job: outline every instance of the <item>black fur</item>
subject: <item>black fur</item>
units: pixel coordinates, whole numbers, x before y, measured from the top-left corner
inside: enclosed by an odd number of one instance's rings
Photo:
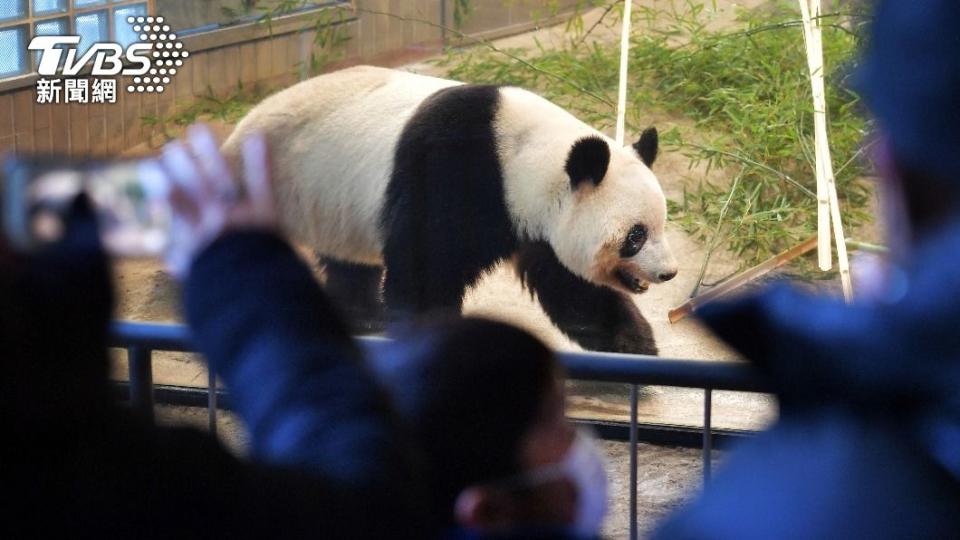
[[[517,274],[526,288],[537,295],[539,302],[553,323],[574,341],[586,349],[599,351],[654,355],[658,352],[650,325],[627,295],[609,288],[593,284],[568,271],[557,258],[552,248],[546,242],[525,242],[520,247],[515,258]]]
[[[394,169],[387,187],[383,215],[385,280],[383,291],[391,317],[403,317],[441,310],[459,314],[465,290],[498,261],[514,255],[520,245],[506,206],[502,168],[498,157],[494,121],[501,96],[496,86],[465,85],[441,90],[423,102],[403,130],[394,158]],[[561,265],[546,243],[525,244],[519,255],[518,271],[529,289],[538,294],[541,304],[559,328],[588,349],[646,354],[657,353],[649,325],[627,296],[611,289],[593,285],[573,275]],[[572,150],[567,165],[571,177],[599,182],[606,173],[610,152],[606,142],[596,137],[585,138]],[[350,288],[358,283],[347,278],[338,280]]]
[[[633,146],[633,147],[647,167],[652,167],[658,155],[659,143],[658,132],[655,127],[650,127],[643,131],[639,140]]]
[[[476,282],[484,270],[512,254],[516,241],[504,198],[503,175],[498,159],[493,125],[500,95],[497,86],[466,85],[441,90],[424,101],[404,129],[396,149],[394,169],[387,188],[382,225],[384,229],[385,293],[387,305],[392,311],[422,313],[438,309],[460,310],[465,288]]]
[[[346,317],[354,333],[359,334],[377,333],[382,331],[386,325],[382,292],[383,267],[346,262],[320,255],[319,260],[325,276],[324,288],[335,304]]]
[[[574,190],[578,189],[583,182],[590,182],[598,186],[605,176],[610,162],[610,150],[608,144],[601,138],[597,136],[587,136],[576,141],[569,153],[565,165],[565,170],[570,178],[571,185]]]

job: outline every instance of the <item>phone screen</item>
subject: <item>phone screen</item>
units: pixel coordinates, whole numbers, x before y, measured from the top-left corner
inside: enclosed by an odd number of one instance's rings
[[[9,159],[6,165],[4,193],[4,228],[9,240],[20,249],[31,250],[59,239],[64,233],[66,211],[81,191],[88,195],[96,212],[102,241],[106,250],[113,255],[128,257],[146,257],[160,255],[168,240],[170,213],[167,201],[167,178],[158,162],[153,159],[110,162],[73,163],[35,157],[25,159],[18,156]]]

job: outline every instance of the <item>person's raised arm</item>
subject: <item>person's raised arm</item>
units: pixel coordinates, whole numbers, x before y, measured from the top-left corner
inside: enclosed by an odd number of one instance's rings
[[[185,307],[196,345],[226,384],[234,407],[250,431],[252,456],[263,462],[300,467],[351,490],[388,492],[395,508],[386,507],[381,497],[370,498],[382,518],[416,498],[395,494],[415,490],[406,440],[401,437],[388,404],[362,362],[361,354],[305,264],[278,234],[270,184],[268,154],[263,137],[247,139],[243,149],[243,184],[235,183],[211,133],[203,127],[193,127],[185,142],[173,142],[164,149],[162,161],[174,184],[170,199],[174,209],[173,236],[166,258],[170,270],[185,282]]]

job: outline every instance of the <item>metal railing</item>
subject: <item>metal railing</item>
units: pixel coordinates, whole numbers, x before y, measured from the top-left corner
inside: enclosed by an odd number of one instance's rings
[[[769,392],[760,376],[747,364],[741,362],[688,360],[593,352],[560,352],[558,356],[571,380],[627,384],[630,389],[630,417],[626,427],[622,423],[575,419],[576,423],[592,425],[603,438],[629,441],[630,499],[629,503],[630,539],[637,538],[638,443],[642,441],[663,444],[694,446],[694,439],[702,449],[703,475],[704,482],[709,481],[711,473],[711,455],[717,438],[726,441],[750,436],[748,431],[715,429],[712,425],[713,390],[723,390],[762,393]],[[129,367],[129,383],[118,383],[121,391],[128,393],[131,406],[152,421],[155,402],[207,407],[210,433],[217,433],[217,409],[229,409],[229,396],[221,389],[217,389],[214,374],[209,370],[207,389],[181,386],[154,386],[152,378],[152,352],[158,351],[194,352],[188,329],[181,325],[157,324],[122,321],[113,324],[110,346],[127,350]],[[639,387],[649,385],[704,389],[703,425],[699,428],[638,422]],[[369,354],[377,354],[378,349],[389,345],[391,341],[381,338],[358,338]]]

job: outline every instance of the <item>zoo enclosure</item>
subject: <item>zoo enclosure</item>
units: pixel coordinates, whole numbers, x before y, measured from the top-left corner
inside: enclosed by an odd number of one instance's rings
[[[628,423],[604,422],[587,419],[574,419],[578,424],[591,425],[602,438],[629,441],[630,451],[629,525],[631,539],[637,538],[638,442],[692,446],[698,437],[702,450],[703,480],[708,482],[711,472],[711,454],[715,443],[725,444],[734,439],[747,437],[750,432],[715,429],[712,425],[712,391],[719,390],[765,393],[769,391],[760,376],[746,363],[670,359],[632,355],[589,352],[559,352],[558,356],[571,380],[627,384],[630,388],[630,419]],[[210,432],[216,434],[217,408],[229,408],[229,396],[222,390],[217,390],[214,374],[208,370],[208,388],[176,386],[154,386],[152,375],[152,353],[156,351],[195,352],[187,327],[178,325],[127,322],[116,322],[112,329],[110,346],[127,350],[129,382],[119,384],[119,390],[127,394],[134,409],[152,421],[154,403],[190,406],[207,406]],[[704,389],[703,426],[699,429],[638,422],[639,387],[643,385]],[[389,345],[389,340],[378,338],[361,338],[361,342],[369,354],[376,354],[379,349]]]

